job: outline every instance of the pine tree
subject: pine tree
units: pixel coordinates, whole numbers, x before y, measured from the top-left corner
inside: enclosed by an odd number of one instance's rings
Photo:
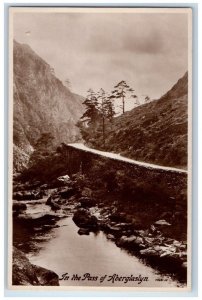
[[[112,122],[115,115],[116,115],[115,110],[114,104],[113,99],[114,101],[113,97],[109,96],[106,99],[106,108],[107,114],[106,112],[107,119],[111,122]]]
[[[100,100],[99,107],[99,111],[102,121],[102,128],[103,142],[104,147],[105,145],[105,120],[107,116],[107,108],[106,103],[107,99],[105,91],[101,88],[99,92],[98,93],[98,100]]]
[[[125,110],[125,100],[128,92],[130,92],[130,93],[134,92],[134,90],[128,86],[124,80],[121,81],[115,86],[113,92],[112,90],[112,94],[111,98],[114,99],[121,99],[122,101],[122,111],[124,114]]]
[[[99,111],[102,122],[102,127],[103,143],[105,146],[105,136],[107,120],[109,120],[112,124],[112,120],[115,114],[115,112],[113,102],[110,96],[108,96],[104,90],[104,89],[101,88],[99,92],[97,97],[99,102]]]
[[[89,126],[90,125],[94,126],[97,120],[97,118],[99,115],[98,104],[98,100],[93,90],[91,89],[89,89],[87,93],[88,93],[86,98],[84,102],[82,103],[86,106],[86,110],[81,118],[82,120],[83,118],[85,122],[86,120]]]

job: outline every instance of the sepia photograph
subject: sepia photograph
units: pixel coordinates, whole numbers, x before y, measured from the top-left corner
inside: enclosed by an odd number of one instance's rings
[[[111,290],[118,289],[140,291],[183,291],[191,289],[191,259],[192,143],[192,8],[162,8],[56,7],[10,7],[9,12],[9,153],[8,266],[8,281],[10,289],[44,290],[93,289]]]

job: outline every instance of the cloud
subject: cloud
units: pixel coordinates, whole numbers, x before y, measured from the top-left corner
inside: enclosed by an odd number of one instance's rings
[[[187,69],[187,48],[188,44],[187,21],[187,14],[175,14],[169,13],[165,14],[147,13],[149,14],[100,13],[96,14],[82,13],[77,14],[55,13],[48,14],[42,13],[19,13],[14,18],[14,33],[15,37],[18,42],[27,43],[32,47],[34,51],[49,63],[55,70],[56,75],[61,79],[69,78],[74,91],[84,95],[90,86],[95,89],[102,87],[109,90],[119,81],[123,79],[130,83],[136,89],[143,93],[155,98],[161,96]],[[24,33],[28,31],[32,32],[29,36]]]
[[[187,37],[187,15],[165,14],[145,14],[141,15],[137,14],[121,14],[118,18],[116,14],[109,17],[109,15],[97,16],[95,20],[93,15],[88,21],[94,23],[92,26],[93,30],[91,31],[87,31],[88,37],[88,42],[85,48],[89,51],[98,53],[127,52],[131,52],[145,54],[156,54],[166,52],[179,47],[187,47],[186,43]]]

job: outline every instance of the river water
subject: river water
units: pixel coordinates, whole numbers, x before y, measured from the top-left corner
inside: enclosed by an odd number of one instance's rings
[[[107,239],[103,232],[96,233],[91,233],[88,235],[78,235],[78,227],[73,223],[71,215],[61,219],[57,223],[57,228],[52,228],[51,231],[45,233],[41,236],[35,237],[35,243],[39,246],[37,251],[28,251],[27,255],[31,263],[35,264],[53,271],[59,275],[61,286],[125,286],[130,287],[134,286],[149,287],[176,287],[181,285],[169,276],[163,275],[149,266],[145,264],[138,258],[119,248],[111,240]],[[45,203],[31,204],[27,203],[27,210],[26,214],[31,214],[36,216],[41,212],[50,212],[50,208]],[[118,275],[117,279],[121,277],[135,277],[142,276],[140,278],[149,277],[142,282],[135,280],[126,282],[126,280],[113,280]],[[100,277],[105,276],[104,282],[100,283]],[[91,275],[84,275],[87,273]]]

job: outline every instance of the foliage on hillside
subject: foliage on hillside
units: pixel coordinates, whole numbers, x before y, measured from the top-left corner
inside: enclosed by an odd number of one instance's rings
[[[38,141],[36,148],[32,154],[31,154],[29,162],[27,168],[24,169],[18,177],[18,180],[24,182],[40,182],[40,184],[50,184],[56,181],[57,177],[62,176],[67,174],[68,162],[67,158],[64,151],[60,149],[62,149],[62,144],[56,148],[52,146],[51,142],[51,138],[49,133],[43,135]],[[46,147],[46,141],[49,140],[49,144],[50,148]]]
[[[186,168],[187,164],[187,137],[188,133],[187,116],[187,107],[188,103],[187,88],[187,72],[173,87],[172,89],[159,99],[140,106],[129,111],[114,119],[112,125],[111,123],[106,126],[106,132],[105,147],[103,144],[101,129],[101,127],[97,129],[95,133],[90,132],[86,129],[83,136],[89,146],[102,150],[114,152],[133,159],[162,165],[182,168]]]

